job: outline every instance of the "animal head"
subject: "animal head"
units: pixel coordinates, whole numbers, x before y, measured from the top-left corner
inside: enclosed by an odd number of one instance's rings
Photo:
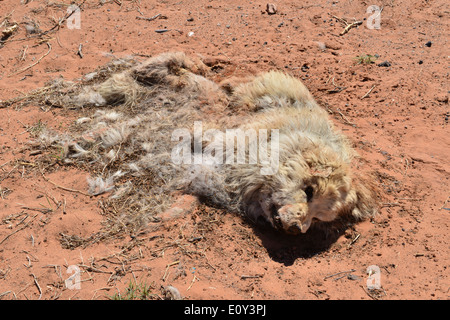
[[[276,177],[272,177],[253,195],[252,200],[258,199],[259,207],[254,204],[248,206],[248,215],[253,219],[262,217],[275,228],[290,234],[304,233],[317,221],[329,222],[346,217],[356,221],[372,216],[375,212],[374,189],[366,182],[362,182],[361,178],[354,176],[348,164],[344,162],[331,161],[326,165],[314,163],[303,162],[303,165],[299,165],[281,168]]]

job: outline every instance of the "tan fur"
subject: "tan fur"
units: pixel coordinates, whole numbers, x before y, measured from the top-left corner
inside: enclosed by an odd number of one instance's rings
[[[253,118],[251,123],[242,125],[244,129],[280,129],[280,162],[278,172],[274,175],[262,176],[258,167],[249,165],[234,165],[225,169],[227,177],[227,187],[241,208],[254,221],[263,220],[290,233],[306,232],[313,222],[317,220],[329,222],[341,217],[350,215],[358,221],[375,214],[375,201],[370,189],[365,187],[353,179],[350,166],[354,153],[347,139],[334,127],[325,110],[319,107],[305,86],[298,80],[279,72],[270,72],[255,78],[252,82],[241,85],[234,90],[234,102],[250,106],[254,110],[260,110]]]
[[[131,75],[138,81],[147,85],[164,84],[174,87],[182,87],[186,85],[196,85],[195,80],[192,80],[192,75],[206,75],[207,67],[200,60],[187,57],[183,52],[175,52],[173,53],[165,53],[149,59],[133,68],[131,71]]]

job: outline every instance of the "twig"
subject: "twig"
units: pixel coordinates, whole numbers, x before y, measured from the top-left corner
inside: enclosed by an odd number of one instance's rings
[[[329,275],[325,277],[324,276],[324,280],[325,280],[331,277],[345,273],[350,273],[356,271],[355,269],[351,269],[351,270],[339,272]]]
[[[94,267],[86,265],[81,264],[77,266],[81,267],[86,268],[89,273],[89,271],[92,272],[103,273],[110,274],[114,274],[114,272],[110,271],[104,271]]]
[[[10,163],[12,161],[10,160],[4,163],[5,164],[0,165],[0,169],[4,166]],[[2,170],[3,170],[3,169],[2,168]]]
[[[49,208],[36,208],[24,206],[21,207],[21,208],[26,210],[37,211],[42,213],[45,214],[52,212],[53,212],[53,209]]]
[[[33,274],[32,275],[34,279],[34,282],[38,289],[40,294],[39,299],[40,300],[42,296],[42,291],[37,280],[36,276]]]
[[[384,203],[383,202],[382,207],[390,207],[399,206],[403,206],[399,203]]]
[[[356,21],[352,23],[348,23],[345,19],[329,14],[332,18],[336,19],[340,22],[345,26],[343,31],[340,33],[340,37],[341,36],[349,32],[349,30],[362,24],[364,22],[360,21]]]
[[[346,25],[347,27],[348,23],[345,19],[341,18],[338,17],[330,14],[331,17],[336,19],[343,24],[344,24],[345,27]]]
[[[37,213],[32,219],[20,228],[6,236],[1,242],[0,240],[0,245],[10,237],[16,233],[26,228],[37,216]]]
[[[56,39],[58,44],[61,48],[65,48],[64,47],[61,43],[59,38],[57,34],[56,37]]]
[[[190,289],[194,283],[196,279],[201,280],[197,278],[196,275],[194,275],[192,280],[189,286],[186,291],[190,290]]]
[[[447,203],[450,199],[450,196],[448,196],[448,197],[445,201],[441,208],[438,209],[441,209],[450,210],[450,208],[447,208],[445,207]]]
[[[335,281],[336,281],[346,276],[345,274],[342,275],[333,279]]]
[[[83,195],[88,196],[90,197],[91,195],[82,191],[61,186],[52,181],[48,179],[46,179],[46,181],[63,190],[71,192],[79,193]]]
[[[151,21],[155,20],[156,19],[162,15],[160,14],[158,14],[154,16],[149,18],[145,17],[136,16],[136,19]]]
[[[172,266],[177,264],[181,261],[178,260],[176,261],[175,261],[169,264],[167,264],[165,272],[162,279],[164,282],[167,275],[168,275],[168,271],[171,265]]]
[[[25,217],[14,226],[17,227],[25,221],[29,216],[28,214],[25,214]]]
[[[10,74],[6,77],[11,77],[11,76],[19,74],[35,66],[36,65],[51,52],[52,48],[50,44],[50,43],[47,42],[47,45],[49,49],[47,53],[46,53],[34,63],[24,68]]]
[[[360,98],[363,99],[367,97],[372,91],[375,87],[377,85],[373,85],[369,91],[364,95]]]
[[[17,169],[18,166],[17,165],[13,167],[5,176],[0,179],[0,182],[4,180],[9,177],[9,176],[12,172],[13,171],[16,169]]]
[[[346,87],[342,87],[335,84],[334,80],[334,76],[332,79],[332,84],[334,85],[335,89],[329,90],[326,92],[331,93],[338,93],[346,89]]]
[[[74,14],[78,10],[74,10],[69,13],[68,13],[57,23],[50,29],[44,32],[37,35],[38,37],[45,35],[50,32],[61,26],[63,22],[64,22]],[[81,8],[84,4],[86,1],[87,0],[83,0],[83,2],[79,5],[77,5],[80,10],[81,10]]]
[[[381,293],[381,291],[383,292],[386,297],[387,295],[387,294],[385,290],[383,288],[379,289],[375,289],[371,291],[372,290],[367,290],[364,286],[360,285],[360,286],[365,292],[369,297],[375,300],[379,300],[379,297],[377,297],[373,294],[371,293]]]
[[[357,235],[351,242],[348,246],[349,249],[350,247],[350,246],[354,244],[359,238],[361,234],[357,234]]]
[[[28,45],[26,45],[23,49],[20,55],[19,60],[20,61],[25,61],[25,57],[28,49]]]
[[[356,126],[355,124],[348,120],[346,116],[339,110],[337,111],[344,121],[348,124],[352,126]]]
[[[52,181],[47,178],[41,170],[40,171],[42,176],[46,181],[63,190],[71,192],[79,193],[83,195],[88,196],[90,197],[91,195],[82,191],[65,187],[59,185]]]
[[[257,278],[261,278],[264,276],[260,274],[256,274],[258,275],[241,275],[241,279],[248,279]]]
[[[344,29],[340,34],[340,36],[341,36],[349,32],[349,30],[362,24],[364,22],[360,21],[356,21],[352,23],[347,25]]]
[[[24,264],[23,264],[26,268],[30,268],[32,265],[31,260],[28,255],[26,257],[28,261],[28,265]]]
[[[370,292],[366,290],[366,288],[364,286],[360,285],[360,286],[368,296],[374,300],[378,300],[378,298],[370,294]]]
[[[83,58],[82,48],[82,44],[80,43],[78,48],[77,55],[81,56],[79,57],[82,58]]]

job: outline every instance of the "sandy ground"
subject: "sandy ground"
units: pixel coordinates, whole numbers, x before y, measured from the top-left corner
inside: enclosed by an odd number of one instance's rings
[[[27,146],[32,130],[41,124],[62,130],[80,116],[79,112],[38,106],[0,108],[0,299],[105,299],[125,291],[131,281],[150,286],[151,298],[164,298],[164,286],[173,285],[185,299],[449,299],[449,272],[450,156],[448,71],[449,7],[447,1],[400,0],[366,1],[273,1],[278,11],[270,16],[266,11],[266,1],[139,1],[84,1],[80,15],[81,29],[68,28],[66,21],[55,27],[66,12],[68,2],[0,0],[0,22],[17,23],[18,29],[0,45],[0,100],[6,100],[38,88],[54,78],[76,79],[117,57],[135,56],[141,58],[168,51],[179,51],[222,62],[212,67],[216,80],[274,69],[283,70],[303,80],[322,106],[328,109],[333,120],[352,140],[361,157],[361,169],[374,174],[384,194],[379,215],[371,221],[360,223],[325,244],[313,245],[302,237],[290,237],[254,228],[239,217],[197,204],[194,198],[185,195],[174,207],[175,212],[195,212],[184,217],[150,225],[147,233],[68,249],[62,240],[66,236],[86,238],[102,229],[106,216],[100,205],[102,197],[86,197],[88,173],[66,166],[57,166],[44,177],[36,167],[37,154],[30,154]],[[373,13],[365,13],[372,3],[382,8],[380,29],[369,29],[366,23]],[[336,17],[364,23],[341,36],[344,26]],[[376,57],[375,63],[358,65],[356,57],[367,54]],[[367,284],[374,279],[380,288],[371,289]],[[65,281],[72,275],[81,282]],[[157,16],[153,21],[137,18]]]

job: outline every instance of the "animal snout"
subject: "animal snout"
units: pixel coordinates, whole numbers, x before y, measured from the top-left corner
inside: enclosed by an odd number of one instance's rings
[[[289,204],[282,207],[278,210],[278,218],[281,225],[284,230],[290,234],[294,234],[305,233],[309,227],[310,223],[308,223],[309,219],[307,217],[308,207],[306,203],[298,203],[296,204]]]
[[[297,235],[298,234],[302,232],[301,227],[297,224],[293,224],[295,225],[292,225],[288,228],[287,232],[291,234]]]

